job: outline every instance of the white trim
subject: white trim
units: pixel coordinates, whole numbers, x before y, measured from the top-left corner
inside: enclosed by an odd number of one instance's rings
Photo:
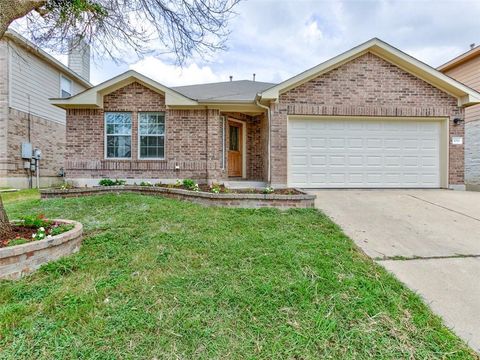
[[[104,160],[114,160],[112,161],[118,160],[116,161],[123,160],[132,160],[132,143],[133,137],[132,133],[133,125],[133,121],[132,112],[124,111],[108,111],[104,113]],[[131,140],[130,149],[130,157],[123,157],[119,158],[115,157],[108,157],[107,154],[107,132],[106,115],[110,113],[119,113],[130,114],[131,124],[131,130],[130,136]],[[120,136],[127,136],[125,135],[117,135]],[[116,135],[111,135],[114,136]]]
[[[141,112],[137,112],[137,159],[143,161],[156,160],[160,161],[161,160],[165,160],[166,158],[166,113],[161,111],[156,111],[158,112],[152,111],[139,111]],[[159,137],[163,135],[158,135],[159,134],[153,135],[141,135],[140,132],[140,115],[143,114],[163,114],[164,118],[164,131],[163,136],[164,142],[164,156],[159,158],[145,157],[141,157],[141,150],[140,137],[143,136],[154,136]]]
[[[242,178],[246,178],[246,149],[246,140],[247,136],[246,131],[246,122],[241,120],[230,117],[227,117],[227,122],[229,121],[236,122],[242,124]],[[227,170],[227,176],[228,174],[228,168]]]
[[[165,96],[165,105],[178,105],[183,106],[194,105],[198,105],[198,102],[183,95],[133,70],[129,70],[98,85],[75,95],[69,98],[63,99],[50,99],[51,104],[65,109],[82,107],[89,108],[103,108],[103,96],[128,85],[134,82],[137,82],[146,87]]]

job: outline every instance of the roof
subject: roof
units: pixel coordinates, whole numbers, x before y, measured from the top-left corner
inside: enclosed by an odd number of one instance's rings
[[[320,75],[330,71],[364,54],[369,52],[376,55],[412,74],[428,83],[457,98],[459,106],[469,106],[475,104],[480,103],[480,93],[457,81],[447,76],[439,71],[411,56],[377,38],[374,38],[370,40],[314,67],[299,74],[264,91],[259,94],[258,98],[265,101],[278,99],[279,95]]]
[[[54,105],[64,108],[86,107],[89,108],[103,108],[103,96],[134,82],[137,82],[152,90],[165,96],[165,105],[181,105],[185,106],[198,105],[196,101],[183,95],[178,92],[159,83],[150,78],[143,75],[133,70],[129,70],[104,82],[73,96],[66,98],[58,98],[50,99]]]
[[[25,48],[29,51],[64,73],[69,75],[71,78],[85,87],[89,88],[93,86],[92,84],[81,76],[46,52],[30,41],[16,32],[12,30],[8,30],[4,35],[4,37],[8,38],[17,44]]]
[[[442,72],[445,72],[455,67],[460,65],[465,62],[480,55],[480,46],[477,46],[445,63],[436,69]]]
[[[172,87],[174,90],[190,98],[203,102],[222,102],[253,101],[258,93],[275,85],[272,83],[261,82],[246,80],[240,80],[238,81],[234,81],[211,83],[176,87]]]

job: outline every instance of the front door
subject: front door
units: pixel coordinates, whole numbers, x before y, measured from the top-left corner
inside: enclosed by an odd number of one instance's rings
[[[228,176],[233,177],[242,177],[242,155],[243,151],[242,146],[242,124],[237,122],[230,121],[228,122],[229,134],[228,161]]]

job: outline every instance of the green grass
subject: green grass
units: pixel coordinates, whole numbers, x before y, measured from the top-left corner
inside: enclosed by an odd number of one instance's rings
[[[40,198],[39,191],[36,189],[24,189],[26,190],[15,191],[17,192],[12,192],[0,193],[0,197],[1,196],[4,203],[6,204],[18,201],[20,201],[38,199]]]
[[[440,358],[463,359],[475,358],[475,354],[443,325],[418,298],[380,267],[362,255],[348,238],[325,216],[314,210],[295,210],[284,212],[269,209],[249,210],[206,208],[185,202],[131,194],[124,194],[61,200],[10,202],[7,206],[11,218],[37,213],[81,221],[85,226],[86,236],[80,253],[45,266],[34,275],[15,282],[0,282],[0,359],[360,359],[436,359]]]

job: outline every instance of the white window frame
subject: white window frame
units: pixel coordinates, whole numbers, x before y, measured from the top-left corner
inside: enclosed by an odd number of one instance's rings
[[[133,119],[132,114],[131,112],[119,111],[108,111],[104,113],[104,159],[107,160],[131,160],[132,158],[132,152],[133,146],[132,142],[133,138],[132,134],[133,126]],[[131,139],[130,144],[130,157],[108,157],[107,148],[108,147],[107,140],[107,114],[111,114],[112,113],[116,113],[129,114],[130,116],[131,124],[130,135],[129,135]],[[125,135],[117,135],[120,136],[127,136]],[[112,136],[116,136],[111,134],[110,134]]]
[[[73,96],[73,90],[72,92],[73,84],[72,80],[65,76],[61,74],[60,77],[60,97],[63,98],[67,98]],[[70,85],[70,91],[69,91],[64,90],[70,94],[71,95],[64,97],[63,94],[63,81],[67,81]]]
[[[137,143],[138,159],[141,160],[147,160],[145,161],[152,160],[165,160],[166,156],[166,144],[167,140],[166,133],[166,126],[167,122],[166,118],[166,114],[167,113],[159,111],[161,112],[138,112],[137,117]],[[149,157],[142,157],[141,154],[141,142],[140,140],[141,136],[149,136],[147,135],[141,135],[140,130],[140,116],[143,114],[162,114],[164,118],[164,131],[163,135],[164,142],[164,156],[162,157],[155,157],[157,158]],[[153,136],[157,136],[158,137],[162,136],[162,135],[151,135]]]

